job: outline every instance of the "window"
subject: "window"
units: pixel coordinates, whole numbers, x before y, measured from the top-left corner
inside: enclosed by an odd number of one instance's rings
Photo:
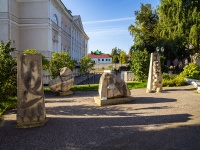
[[[63,29],[63,22],[61,22],[61,29]]]
[[[65,24],[65,30],[67,33],[67,26]]]
[[[104,59],[101,60],[104,61]]]
[[[100,59],[97,60],[100,61]]]
[[[54,14],[52,18],[52,21],[58,25],[58,19],[56,14]]]

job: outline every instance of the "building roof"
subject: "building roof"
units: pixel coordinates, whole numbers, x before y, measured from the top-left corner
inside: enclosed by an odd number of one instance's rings
[[[108,54],[96,55],[94,54],[89,54],[87,55],[91,58],[113,58]]]

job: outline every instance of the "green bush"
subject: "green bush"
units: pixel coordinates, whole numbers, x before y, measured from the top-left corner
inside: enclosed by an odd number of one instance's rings
[[[200,66],[197,66],[199,65],[192,63],[190,63],[183,68],[183,73],[182,71],[180,75],[184,77],[185,78],[191,78],[195,79],[200,80]]]
[[[43,70],[46,70],[47,71],[49,67],[49,60],[45,58],[45,56],[41,53],[37,52],[36,49],[26,49],[28,50],[24,50],[23,53],[24,54],[40,54],[42,57],[42,64]]]
[[[55,52],[52,54],[52,58],[50,62],[49,63],[49,71],[51,78],[55,78],[60,75],[60,69],[64,67],[67,67],[72,70],[75,68],[75,61],[71,59],[69,53],[65,52],[63,52],[59,53]]]
[[[14,51],[14,48],[10,48],[11,42],[12,41],[8,41],[5,45],[3,42],[0,42],[0,100],[8,100],[6,99],[10,96],[16,96],[17,92],[17,63],[16,59],[12,58],[13,57],[9,54]]]
[[[149,68],[150,61],[150,57],[147,51],[145,50],[143,51],[137,50],[132,54],[131,65],[132,63],[131,68],[131,69],[133,72],[135,76],[137,81],[143,81],[147,80],[148,76]]]
[[[168,87],[181,86],[187,85],[187,84],[184,79],[184,77],[180,75],[176,75],[163,73],[162,78],[162,83],[164,87]]]

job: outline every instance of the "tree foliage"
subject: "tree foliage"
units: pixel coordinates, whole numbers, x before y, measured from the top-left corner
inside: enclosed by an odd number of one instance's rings
[[[159,9],[158,7],[159,17],[159,23],[157,31],[158,31],[159,35],[159,39],[165,46],[166,52],[165,52],[168,59],[173,59],[178,56],[183,57],[188,55],[188,53],[192,53],[199,52],[200,44],[200,2],[197,0],[162,0]],[[191,51],[191,48],[193,48],[193,51]]]
[[[149,69],[150,57],[147,51],[145,49],[144,51],[136,50],[132,55],[131,59],[132,65],[131,64],[131,69],[134,74],[136,78],[136,80],[140,81],[144,81],[147,80],[148,74]]]
[[[72,70],[75,68],[75,61],[71,59],[69,53],[65,52],[61,52],[61,53],[54,52],[52,55],[52,58],[49,63],[49,71],[51,78],[55,78],[60,75],[60,69],[64,67],[67,67]]]
[[[5,100],[10,96],[16,96],[17,90],[17,64],[16,59],[12,58],[13,57],[9,54],[14,51],[14,48],[10,48],[11,42],[12,41],[8,41],[5,45],[3,42],[0,42],[0,100]]]
[[[113,48],[111,52],[112,62],[115,63],[119,63],[119,56],[121,51],[122,50],[116,47],[114,48]]]
[[[81,61],[80,70],[82,75],[83,74],[88,74],[92,69],[94,65],[94,61],[92,61],[92,59],[90,57],[86,56],[84,57],[82,57],[80,61]]]
[[[156,37],[156,29],[158,22],[158,15],[155,10],[154,11],[150,4],[145,4],[147,5],[141,4],[141,7],[139,11],[135,11],[136,20],[134,25],[130,25],[129,28],[130,33],[131,33],[134,38],[134,46],[130,49],[142,50],[146,49],[149,53],[154,52],[156,47],[157,38]]]
[[[119,63],[123,64],[127,63],[127,56],[125,52],[126,51],[121,50],[123,51],[120,51],[119,58]]]
[[[23,53],[26,54],[40,54],[42,57],[42,64],[43,70],[46,70],[46,72],[49,68],[49,60],[45,58],[45,56],[41,53],[37,52],[36,49],[26,49],[28,50],[24,50]]]

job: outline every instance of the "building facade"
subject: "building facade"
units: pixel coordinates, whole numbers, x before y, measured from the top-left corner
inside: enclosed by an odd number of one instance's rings
[[[87,55],[96,63],[94,64],[112,64],[112,57],[108,54],[91,54]]]
[[[72,15],[70,10],[65,7],[61,0],[0,0],[0,40],[6,42],[11,39],[12,45],[16,50],[12,55],[16,57],[18,52],[28,49],[35,49],[45,55],[45,57],[51,59],[52,52],[59,52],[64,51],[69,53],[72,59],[79,62],[82,57],[87,55],[88,49],[88,42],[89,38],[85,32],[82,23],[80,15],[74,16]]]

